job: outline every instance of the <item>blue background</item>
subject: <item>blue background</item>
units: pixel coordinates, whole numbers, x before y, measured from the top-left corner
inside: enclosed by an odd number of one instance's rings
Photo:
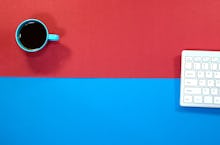
[[[164,144],[175,145],[204,145],[220,145],[220,109],[179,108],[179,79],[81,79],[23,78],[0,78],[1,85],[0,90],[0,145],[95,145],[142,145],[151,144],[160,145]]]

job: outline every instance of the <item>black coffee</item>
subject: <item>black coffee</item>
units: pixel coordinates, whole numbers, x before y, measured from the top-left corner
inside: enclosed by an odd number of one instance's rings
[[[46,31],[45,27],[40,23],[39,22],[31,21],[33,22],[28,22],[28,23],[24,25],[20,31],[19,38],[21,42],[26,48],[30,49],[34,49],[39,48],[45,43],[47,34]]]

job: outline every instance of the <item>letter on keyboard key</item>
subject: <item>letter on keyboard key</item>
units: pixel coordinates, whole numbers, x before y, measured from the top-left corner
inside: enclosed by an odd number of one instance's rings
[[[192,101],[192,96],[184,96],[184,102],[187,103],[191,103]]]
[[[218,95],[218,89],[216,88],[211,88],[211,95]]]
[[[219,87],[220,87],[220,80],[216,80],[216,86]]]
[[[206,84],[206,80],[199,80],[199,85],[201,86],[205,86]]]
[[[195,76],[195,71],[185,71],[185,77],[190,78],[194,78]]]
[[[209,88],[204,88],[203,87],[202,92],[204,95],[209,95],[209,91],[210,93]]]
[[[208,71],[207,73],[206,71],[206,78],[212,78],[212,72]]]
[[[208,80],[207,82],[208,86],[213,87],[214,85],[214,80]]]
[[[201,88],[185,88],[185,94],[201,94]]]
[[[197,86],[197,80],[195,79],[185,79],[185,85],[188,86]]]
[[[202,100],[202,96],[194,96],[193,101],[196,103],[202,103],[203,99]]]
[[[205,73],[201,71],[198,71],[198,78],[204,78],[204,75]]]
[[[220,72],[214,72],[214,78],[220,78]]]
[[[187,62],[186,64],[185,62],[185,68],[187,69],[191,69],[192,67],[192,63]]]
[[[213,103],[213,97],[211,96],[204,96],[204,103],[210,104]]]
[[[220,104],[220,96],[218,97],[214,97],[214,104]]]

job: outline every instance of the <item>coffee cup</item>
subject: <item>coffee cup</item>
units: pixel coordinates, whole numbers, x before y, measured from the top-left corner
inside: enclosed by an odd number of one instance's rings
[[[49,40],[50,41],[58,41],[59,39],[59,35],[55,34],[49,34],[48,29],[45,24],[41,21],[37,19],[27,19],[19,24],[16,30],[15,36],[18,46],[23,50],[27,52],[36,52],[41,50],[45,47]]]

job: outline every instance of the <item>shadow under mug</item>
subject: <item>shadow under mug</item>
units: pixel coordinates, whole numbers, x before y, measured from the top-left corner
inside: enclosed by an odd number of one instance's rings
[[[19,47],[23,50],[27,52],[36,52],[44,48],[48,41],[58,41],[60,37],[58,36],[60,35],[54,34],[49,34],[48,30],[45,24],[41,21],[37,19],[28,19],[19,24],[16,30],[15,36],[16,40],[16,41]],[[45,28],[46,34],[46,35],[44,43],[39,47],[38,48],[30,49],[24,46],[20,40],[21,35],[20,37],[21,30],[24,28],[25,25],[30,23],[31,22],[39,23]]]

